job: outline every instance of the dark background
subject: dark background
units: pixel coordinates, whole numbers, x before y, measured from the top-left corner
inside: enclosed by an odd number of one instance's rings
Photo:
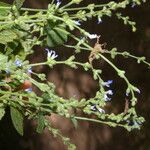
[[[120,68],[122,68],[126,70],[127,77],[141,90],[141,94],[138,97],[138,101],[137,110],[140,115],[144,116],[146,120],[141,130],[135,130],[131,132],[128,132],[124,129],[118,127],[116,128],[112,128],[98,124],[81,122],[78,130],[75,130],[69,121],[54,115],[49,118],[53,125],[61,129],[64,134],[72,139],[72,142],[76,144],[78,150],[119,150],[150,150],[150,133],[149,129],[150,121],[150,103],[149,105],[150,97],[150,71],[145,64],[137,65],[136,61],[131,59],[122,59],[122,57],[117,57],[113,62]],[[91,33],[96,33],[101,35],[101,43],[107,42],[107,50],[116,46],[120,52],[126,50],[135,55],[140,56],[145,56],[150,63],[150,16],[149,18],[150,10],[150,1],[140,6],[137,6],[133,8],[129,7],[124,11],[124,15],[129,15],[131,19],[136,21],[137,25],[137,32],[133,33],[130,27],[124,26],[122,21],[118,20],[114,17],[110,18],[104,17],[102,23],[98,25],[96,19],[91,20],[82,25]],[[35,122],[31,121],[25,121],[25,133],[24,137],[20,137],[16,132],[12,125],[8,110],[6,115],[0,123],[0,150],[56,150],[60,149],[61,150],[65,149],[62,143],[54,138],[46,131],[41,135],[39,135],[34,132]],[[81,70],[73,70],[65,66],[56,66],[53,70],[48,72],[46,67],[36,68],[40,72],[46,72],[49,81],[51,81],[56,84],[58,94],[67,98],[74,96],[77,98],[94,96],[97,88],[97,84],[91,77],[90,73],[86,73]],[[114,71],[104,62],[100,61],[101,62],[95,62],[95,65],[103,69],[103,78],[106,80],[111,79],[115,80],[112,87],[115,91],[115,97],[108,106],[113,112],[123,111],[124,100],[123,102],[124,90],[124,85],[122,80],[118,78]],[[47,1],[26,0],[25,6],[37,8],[47,8]],[[36,47],[34,56],[30,57],[31,62],[35,62],[37,59],[42,61],[45,57],[44,53],[41,57],[42,49]],[[56,50],[59,55],[60,59],[66,58],[74,52],[70,50],[64,50],[60,47],[56,48]],[[86,59],[89,54],[83,53],[78,57],[79,60]],[[84,4],[93,2],[97,3],[97,1],[84,0]],[[95,41],[91,41],[91,45],[94,45]]]

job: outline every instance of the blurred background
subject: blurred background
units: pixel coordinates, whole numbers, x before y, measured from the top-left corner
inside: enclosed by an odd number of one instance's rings
[[[73,143],[77,145],[77,150],[143,150],[150,150],[150,131],[149,127],[150,123],[150,78],[150,71],[145,64],[137,64],[133,59],[122,59],[122,57],[117,57],[113,61],[118,67],[124,69],[130,81],[138,87],[141,91],[141,93],[138,97],[137,111],[139,115],[144,116],[146,120],[141,130],[135,130],[131,132],[128,132],[124,129],[118,127],[114,128],[100,124],[84,122],[79,122],[79,127],[76,131],[71,123],[71,122],[63,118],[53,114],[49,119],[54,127],[61,129],[63,134],[71,138]],[[150,16],[149,18],[150,10],[150,1],[149,1],[140,6],[128,7],[123,13],[128,16],[137,23],[137,30],[134,34],[129,26],[124,26],[122,21],[118,20],[114,17],[110,18],[106,17],[102,18],[102,24],[97,24],[97,19],[90,20],[83,24],[84,28],[91,33],[96,33],[101,35],[100,43],[106,42],[108,50],[114,47],[117,47],[119,51],[128,51],[132,54],[139,56],[145,56],[150,63]],[[62,142],[52,136],[46,131],[41,136],[35,132],[35,122],[27,120],[25,122],[25,134],[23,137],[19,136],[13,127],[9,114],[9,109],[7,115],[0,122],[0,150],[65,150],[66,148]],[[52,70],[48,70],[48,68],[43,66],[34,69],[38,72],[45,72],[47,75],[47,79],[55,84],[57,94],[66,98],[75,97],[79,99],[83,97],[88,98],[94,96],[98,87],[97,82],[93,80],[91,74],[85,72],[81,69],[75,70],[65,66],[57,66]],[[103,61],[94,62],[94,66],[101,68],[103,71],[103,79],[106,80],[113,79],[114,81],[112,88],[115,92],[115,96],[108,106],[108,109],[115,113],[123,111],[125,88],[124,82],[118,78],[115,72]],[[26,7],[41,8],[47,8],[48,1],[36,0],[26,0],[25,5]],[[30,62],[41,61],[46,58],[46,54],[44,53],[42,48],[36,47],[35,50],[35,54],[29,57]],[[55,49],[58,54],[60,59],[66,59],[75,52],[69,49],[65,49],[61,47],[57,47]],[[88,58],[88,53],[84,52],[76,56],[78,60],[84,60]],[[83,5],[87,5],[89,3],[98,3],[98,0],[84,0]],[[91,41],[91,46],[94,46],[95,40]],[[102,0],[101,2],[106,2],[106,0]],[[5,2],[12,2],[7,0]]]

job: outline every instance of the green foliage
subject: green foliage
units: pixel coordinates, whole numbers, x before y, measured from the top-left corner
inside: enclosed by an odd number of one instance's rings
[[[56,47],[54,46],[65,44],[63,43],[67,42],[67,37],[68,37],[66,33],[62,31],[66,31],[65,30],[63,27],[59,26],[56,25],[56,23],[48,21],[47,26],[46,25],[45,30],[47,37],[46,41],[47,41],[46,45],[50,47]]]
[[[0,121],[2,119],[5,114],[5,109],[3,104],[0,104]]]
[[[133,55],[126,51],[124,52],[119,52],[116,47],[109,50],[103,50],[103,45],[99,43],[99,39],[98,35],[89,33],[81,25],[82,23],[95,17],[100,24],[103,18],[104,17],[112,17],[113,15],[124,22],[124,24],[132,27],[132,31],[136,32],[135,22],[131,21],[128,16],[124,17],[121,10],[134,4],[138,5],[142,4],[142,0],[124,0],[120,2],[111,1],[103,4],[91,4],[81,7],[73,7],[73,4],[80,4],[81,0],[72,0],[64,5],[53,1],[48,5],[48,9],[40,9],[22,8],[24,0],[15,0],[13,4],[11,5],[0,2],[0,72],[0,118],[1,120],[5,113],[5,106],[10,107],[11,116],[13,124],[19,134],[23,135],[23,123],[24,117],[31,119],[37,120],[37,126],[36,131],[41,134],[46,127],[55,137],[59,137],[68,147],[68,149],[72,150],[76,149],[75,145],[71,144],[70,139],[61,134],[59,130],[52,127],[50,123],[45,116],[53,113],[70,119],[77,129],[79,120],[101,123],[114,127],[122,127],[130,131],[134,129],[139,129],[144,121],[144,118],[138,115],[135,108],[138,99],[135,93],[140,93],[139,89],[130,83],[130,82],[126,76],[126,72],[112,63],[112,59],[114,59],[120,55],[126,58],[133,58],[139,63],[143,63],[150,67],[150,63],[146,61],[146,57],[138,57]],[[59,96],[55,93],[55,88],[54,84],[47,81],[45,73],[41,74],[33,71],[36,66],[46,65],[51,69],[57,64],[62,65],[66,65],[74,69],[82,68],[86,71],[91,72],[93,79],[97,81],[99,85],[99,89],[94,97],[88,99],[82,98],[80,101],[74,98],[66,99]],[[115,70],[118,77],[123,79],[126,86],[126,97],[128,100],[125,106],[125,110],[119,114],[107,113],[107,104],[111,99],[113,95],[113,92],[110,88],[113,80],[104,81],[102,78],[103,71],[98,68],[94,68],[93,63],[94,59],[98,60],[102,59]],[[27,59],[26,61],[27,56],[34,53],[33,49],[37,46],[53,48],[59,45],[63,48],[67,47],[75,50],[76,55],[72,55],[65,60],[61,61],[56,59],[58,56],[55,51],[50,50],[48,49],[42,51],[47,53],[47,59],[42,62],[36,62],[31,65]],[[86,60],[78,61],[75,56],[84,51],[90,53],[89,57]],[[70,113],[70,110],[76,110],[79,109],[88,117],[78,116],[74,113]],[[93,49],[88,42],[94,38],[98,39]],[[32,90],[32,85],[36,86],[40,92],[38,93]],[[74,44],[68,44],[68,39],[72,39]],[[78,31],[78,35],[74,35],[74,30]],[[95,119],[90,118],[91,114],[95,116]]]
[[[9,7],[10,5],[6,3],[0,2],[0,17],[6,16],[8,14],[9,10],[1,8],[1,6],[5,7]]]
[[[0,43],[2,44],[6,44],[10,42],[13,42],[13,40],[17,39],[17,34],[12,30],[4,30],[0,32]]]
[[[18,9],[21,8],[21,7],[23,4],[25,0],[14,0],[14,3],[12,4],[16,5],[16,6]]]
[[[42,133],[45,127],[44,120],[45,122],[44,117],[43,115],[38,115],[38,120],[37,118],[38,122],[37,124],[38,124],[36,131],[39,133]]]
[[[10,111],[12,122],[15,128],[20,135],[23,135],[23,116],[21,112],[17,109],[13,107],[10,107]]]

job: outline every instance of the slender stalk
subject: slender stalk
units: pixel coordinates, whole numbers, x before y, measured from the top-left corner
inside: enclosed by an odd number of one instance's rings
[[[82,117],[75,116],[74,118],[78,120],[86,121],[98,123],[103,123],[104,124],[111,125],[111,122],[104,121],[90,118]],[[124,125],[117,123],[118,124],[115,123],[116,126],[124,127]]]
[[[73,11],[84,10],[88,10],[90,9],[86,6],[87,7],[82,7],[70,8],[66,8],[62,10],[66,11]],[[107,5],[108,4],[102,4],[100,5],[96,5],[93,7],[98,8],[103,7]]]

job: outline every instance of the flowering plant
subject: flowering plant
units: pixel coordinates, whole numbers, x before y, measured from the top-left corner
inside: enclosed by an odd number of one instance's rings
[[[1,63],[0,70],[0,120],[4,116],[6,107],[9,105],[12,121],[19,134],[23,135],[23,118],[33,119],[37,120],[37,132],[42,133],[45,127],[55,136],[61,137],[63,141],[68,147],[68,149],[75,149],[75,145],[71,144],[69,138],[64,137],[58,129],[53,128],[45,116],[54,113],[67,118],[71,120],[76,127],[78,120],[81,120],[102,123],[114,127],[120,126],[130,131],[134,129],[139,129],[144,121],[144,118],[138,115],[135,108],[137,101],[136,93],[140,93],[140,90],[132,84],[130,82],[126,76],[125,72],[112,63],[111,60],[116,58],[116,56],[121,55],[124,57],[130,57],[134,59],[139,63],[143,63],[150,66],[145,57],[137,57],[132,55],[128,52],[120,52],[115,48],[108,50],[104,49],[104,44],[99,43],[99,33],[95,34],[91,34],[82,27],[82,23],[94,17],[96,18],[99,25],[102,21],[104,16],[111,17],[112,15],[123,21],[125,25],[131,25],[133,33],[136,31],[135,22],[131,21],[128,16],[123,16],[120,9],[124,9],[128,6],[134,7],[135,5],[139,5],[146,0],[124,0],[120,2],[111,1],[107,3],[99,4],[91,4],[81,7],[72,7],[81,3],[82,3],[82,0],[71,0],[65,4],[62,3],[64,2],[52,0],[47,9],[34,9],[22,7],[25,0],[15,0],[12,5],[0,2],[0,59]],[[76,100],[75,98],[66,99],[57,95],[55,92],[55,88],[54,84],[46,80],[46,75],[37,73],[34,71],[34,67],[44,65],[49,66],[50,70],[56,64],[64,64],[74,69],[78,69],[78,67],[82,67],[86,71],[93,73],[93,78],[99,82],[99,89],[94,97],[87,99]],[[119,77],[123,79],[126,84],[125,107],[124,111],[118,114],[108,113],[105,106],[111,101],[114,91],[110,88],[114,81],[111,79],[105,82],[102,78],[102,70],[95,68],[92,61],[102,59],[114,69]],[[73,55],[63,61],[57,60],[59,57],[53,49],[58,45],[69,48],[74,49],[77,55],[83,51],[90,53],[86,61],[82,62],[76,61],[76,57]],[[47,59],[43,62],[38,62],[30,64],[26,57],[34,53],[34,46],[39,46],[43,48],[43,53],[47,53]],[[89,117],[82,117],[74,113],[70,113],[70,109],[79,109]],[[90,46],[89,41],[94,39],[98,40],[93,48]],[[36,86],[41,92],[40,96],[33,90],[32,86]],[[69,44],[68,38],[71,38],[74,42],[74,44]],[[75,35],[72,31],[77,30],[79,31],[79,35]],[[97,119],[90,118],[91,115],[95,115]],[[107,57],[109,54],[111,58]],[[34,77],[38,77],[38,80]]]

